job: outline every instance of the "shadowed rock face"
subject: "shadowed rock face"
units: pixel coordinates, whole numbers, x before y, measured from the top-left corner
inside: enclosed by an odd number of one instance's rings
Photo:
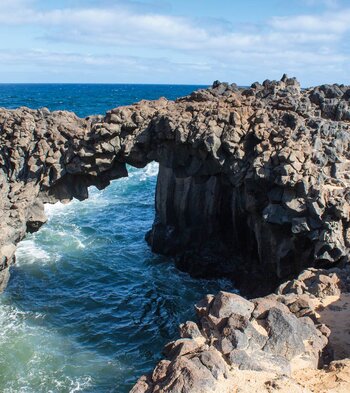
[[[0,256],[1,282],[6,283],[8,267],[14,260],[15,247],[28,231],[35,231],[46,221],[42,203],[88,198],[87,186],[106,187],[110,181],[127,175],[125,163],[141,168],[151,161],[158,161],[160,165],[156,195],[156,215],[154,225],[146,237],[153,251],[175,256],[178,267],[196,276],[227,276],[236,280],[236,284],[250,291],[265,292],[281,280],[309,266],[325,267],[347,260],[349,249],[349,168],[350,87],[334,85],[301,90],[298,81],[285,77],[279,82],[254,83],[250,89],[239,89],[234,85],[215,83],[211,89],[198,91],[174,102],[163,99],[156,101],[142,101],[135,105],[113,109],[105,115],[81,119],[69,112],[26,109],[0,110]]]

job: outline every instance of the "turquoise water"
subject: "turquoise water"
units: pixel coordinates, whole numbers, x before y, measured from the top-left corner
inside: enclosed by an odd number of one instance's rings
[[[16,264],[12,269],[11,279],[5,293],[0,296],[0,392],[9,393],[88,392],[127,392],[139,376],[151,370],[160,358],[163,344],[177,337],[177,324],[194,318],[193,304],[207,293],[230,288],[230,283],[222,280],[209,281],[193,279],[175,268],[171,259],[152,254],[144,240],[144,234],[151,227],[154,216],[154,194],[158,168],[155,162],[142,169],[129,168],[131,176],[115,181],[103,191],[91,189],[89,199],[82,202],[74,201],[67,205],[46,205],[46,211],[50,221],[36,233],[28,236],[18,247]],[[21,86],[9,87],[17,105],[27,105],[24,97],[31,96],[36,103],[33,107],[46,106],[52,109],[71,109],[83,116],[104,111],[121,103],[127,104],[141,98],[156,98],[157,94],[166,96],[166,87],[134,86],[134,93],[106,92],[110,89],[118,90],[118,86],[79,85],[80,91],[89,90],[86,107],[82,106],[83,98],[76,92],[68,95],[80,97],[77,101],[66,100],[59,85],[40,86],[28,85],[22,98]],[[189,93],[194,87],[178,86],[170,88],[169,99]],[[0,86],[0,106],[12,106],[2,97],[10,95],[6,86]],[[94,112],[90,101],[99,102]],[[65,92],[76,87],[64,85]],[[62,102],[61,107],[55,107],[58,101]],[[46,102],[39,101],[42,94]],[[124,98],[119,100],[118,94]]]

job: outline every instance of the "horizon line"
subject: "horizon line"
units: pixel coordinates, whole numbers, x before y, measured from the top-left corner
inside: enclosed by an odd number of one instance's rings
[[[85,85],[147,85],[168,86],[212,86],[213,82],[208,84],[204,83],[148,83],[126,82],[0,82],[0,85],[48,85],[52,84],[63,85],[80,85],[78,84]],[[230,83],[228,82],[221,82],[224,83]]]

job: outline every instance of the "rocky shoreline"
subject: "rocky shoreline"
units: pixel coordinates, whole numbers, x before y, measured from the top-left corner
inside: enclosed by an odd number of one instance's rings
[[[104,116],[92,116],[82,120],[71,112],[22,109],[12,110],[0,109],[0,285],[5,288],[18,242],[45,223],[44,203],[67,202],[74,198],[82,200],[88,197],[88,186],[94,185],[102,189],[114,179],[127,176],[126,163],[140,168],[155,160],[160,166],[157,186],[154,224],[146,238],[154,252],[174,256],[178,267],[197,277],[229,277],[249,300],[235,294],[223,293],[208,297],[197,306],[199,323],[188,322],[181,327],[181,339],[165,347],[168,360],[161,361],[151,376],[142,377],[133,392],[184,392],[265,391],[274,391],[279,386],[287,391],[312,391],[312,387],[300,384],[297,374],[349,356],[347,349],[343,355],[334,355],[333,321],[322,322],[322,307],[330,309],[342,301],[341,315],[349,315],[347,310],[350,234],[350,148],[350,86],[325,85],[303,90],[295,79],[283,76],[282,80],[257,83],[246,89],[216,81],[212,87],[177,100],[142,101],[136,104],[111,110]],[[347,374],[349,365],[345,361],[320,371],[319,380],[337,374],[338,366]],[[249,382],[266,378],[263,387],[251,387]],[[281,285],[275,295],[268,295]],[[308,268],[298,279],[292,279]]]
[[[350,345],[349,332],[350,294],[350,266],[343,269],[336,268],[328,270],[307,269],[295,279],[282,284],[275,293],[264,297],[248,300],[236,294],[224,292],[208,296],[196,305],[198,324],[189,321],[180,326],[180,339],[166,345],[164,352],[166,359],[159,362],[152,374],[140,378],[130,393],[177,392],[201,393],[250,392],[348,392],[350,388]]]

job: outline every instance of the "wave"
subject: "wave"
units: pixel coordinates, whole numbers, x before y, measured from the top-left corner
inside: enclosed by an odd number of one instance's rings
[[[153,162],[142,169],[128,166],[129,177],[113,181],[110,186],[102,191],[89,187],[89,198],[82,202],[74,200],[67,204],[59,203],[44,206],[49,222],[37,232],[29,235],[19,244],[17,254],[18,267],[14,266],[10,283],[0,300],[0,393],[46,393],[111,392],[126,393],[137,378],[152,369],[160,355],[159,351],[165,343],[176,336],[178,322],[190,319],[193,303],[200,298],[202,293],[216,292],[217,285],[191,279],[187,274],[178,272],[173,265],[164,263],[169,258],[153,256],[144,240],[144,234],[151,225],[154,217],[154,191],[159,165]],[[120,94],[111,95],[109,86],[77,86],[72,89],[68,86],[34,87],[34,91],[4,91],[2,95],[16,95],[20,101],[40,96],[50,110],[59,109],[57,103],[63,98],[53,94],[56,88],[67,98],[68,109],[77,111],[83,117],[92,113],[103,113],[110,107],[134,102],[136,97],[154,98],[169,94],[174,98],[188,94],[194,88],[184,87],[170,87],[114,86]],[[95,93],[102,99],[90,100]]]
[[[49,221],[55,217],[70,215],[75,214],[80,210],[86,208],[92,208],[97,205],[102,206],[108,205],[111,201],[111,199],[115,200],[116,196],[114,191],[118,188],[118,182],[121,185],[130,182],[144,182],[150,178],[153,178],[157,176],[159,171],[159,165],[157,162],[153,162],[142,168],[135,168],[128,165],[128,177],[114,180],[110,186],[102,191],[93,186],[89,187],[89,198],[84,201],[73,200],[66,204],[59,202],[52,204],[45,204],[45,213]],[[125,202],[123,198],[120,195],[118,198],[121,202]]]
[[[45,315],[28,311],[23,311],[12,305],[4,304],[5,299],[0,300],[0,350],[2,355],[0,359],[2,393],[36,393],[45,391],[74,393],[84,391],[92,386],[92,377],[88,375],[79,376],[69,375],[64,371],[70,362],[79,363],[86,360],[86,356],[79,354],[73,342],[62,341],[62,337],[55,330],[42,327],[41,322],[45,319]],[[76,353],[71,360],[69,354],[72,350]]]
[[[147,180],[148,178],[157,176],[159,171],[159,164],[156,162],[152,162],[145,167],[143,171],[140,175],[140,180],[143,181]]]
[[[49,219],[53,216],[63,212],[67,209],[68,205],[60,202],[58,202],[54,204],[45,204],[44,207],[45,213],[48,219]]]
[[[159,171],[159,164],[156,162],[152,162],[143,168],[133,168],[129,166],[128,165],[129,178],[138,177],[140,181],[144,181],[150,178],[157,176]]]
[[[46,251],[36,243],[35,239],[26,239],[21,241],[18,246],[16,252],[16,265],[37,263],[39,260],[43,262],[47,262],[51,260],[52,256]]]

